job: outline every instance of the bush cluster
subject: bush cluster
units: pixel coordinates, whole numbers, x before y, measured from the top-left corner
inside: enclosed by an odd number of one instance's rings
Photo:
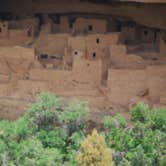
[[[89,110],[85,102],[75,102],[71,103],[63,109],[58,98],[55,96],[48,93],[44,93],[39,95],[36,102],[32,105],[24,116],[12,122],[5,120],[0,121],[0,165],[3,166],[63,166],[61,165],[69,166],[73,166],[77,165],[76,154],[79,149],[81,142],[85,136],[85,129],[84,129]]]
[[[162,166],[166,165],[166,127],[166,110],[162,109],[155,109],[151,110],[148,106],[140,103],[136,107],[131,110],[131,116],[132,124],[128,125],[125,119],[121,115],[117,115],[114,117],[105,117],[103,123],[105,130],[104,134],[108,145],[113,151],[113,157],[115,165],[120,166]]]
[[[55,96],[48,93],[44,93],[39,95],[35,103],[34,102],[25,115],[14,121],[0,120],[0,165],[3,166],[79,166],[113,166],[165,166],[166,164],[166,118],[166,110],[162,109],[150,109],[146,106],[141,104],[137,105],[131,112],[131,116],[132,124],[128,125],[125,119],[120,115],[104,117],[100,133],[94,130],[91,135],[87,135],[87,121],[90,115],[86,102],[73,102],[64,107],[61,104],[60,100]]]

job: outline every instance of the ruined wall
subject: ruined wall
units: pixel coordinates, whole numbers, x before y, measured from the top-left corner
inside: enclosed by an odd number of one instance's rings
[[[150,95],[150,99],[155,103],[162,101],[165,101],[166,94],[165,96],[166,90],[166,67],[164,66],[150,66],[147,68],[148,84]]]
[[[8,22],[6,21],[4,22],[0,22],[0,38],[7,38],[8,36]]]
[[[5,77],[9,79],[10,77],[10,80],[12,76],[16,76],[20,78],[23,78],[27,76],[29,69],[33,66],[34,62],[34,51],[35,50],[26,48],[15,46],[17,47],[0,47],[0,70],[1,78]],[[3,81],[3,80],[4,79],[0,80]]]
[[[112,45],[109,47],[111,62],[111,67],[114,68],[121,69],[119,68],[135,69],[143,69],[147,66],[148,62],[146,61],[141,57],[135,54],[136,55],[132,54],[128,54],[127,51],[127,47],[124,45]]]
[[[62,70],[56,69],[43,68],[42,66],[38,65],[38,61],[35,57],[34,51],[35,50],[21,47],[0,47],[0,64],[1,68],[0,79],[0,87],[3,87],[0,92],[0,96],[9,95],[13,97],[20,98],[20,97],[27,98],[35,97],[34,96],[42,91],[49,91],[53,92],[58,95],[65,96],[85,96],[83,97],[92,96],[103,96],[103,97],[107,96],[110,102],[116,104],[124,106],[128,106],[131,100],[142,93],[146,91],[148,92],[148,99],[153,103],[160,103],[164,104],[165,98],[166,86],[165,88],[166,69],[165,65],[161,66],[157,65],[147,67],[147,63],[142,69],[137,63],[134,68],[130,66],[121,66],[120,65],[118,69],[113,66],[114,64],[109,65],[108,61],[112,62],[116,56],[117,62],[121,63],[120,59],[123,60],[123,56],[127,56],[125,47],[122,45],[112,45],[111,54],[110,58],[108,58],[109,50],[104,50],[104,54],[107,55],[104,68],[103,63],[101,59],[93,61],[86,59],[84,55],[73,55],[73,65],[71,70],[61,69]],[[106,76],[103,76],[103,72],[108,71],[108,76],[106,85],[108,89],[105,93],[101,92],[99,87],[101,86],[102,80]],[[130,60],[129,65],[134,64]],[[117,56],[121,56],[119,60]],[[124,65],[125,61],[121,62]]]
[[[159,51],[162,56],[166,57],[166,35],[162,33],[161,33],[159,37]]]
[[[102,57],[103,53],[103,49],[109,46],[109,45],[116,44],[120,41],[120,33],[101,34],[97,34],[82,36],[74,36],[67,34],[62,34],[52,34],[41,36],[39,38],[35,45],[35,47],[37,55],[45,54],[52,55],[59,57],[64,57],[65,55],[65,48],[67,52],[67,54],[73,55],[73,57],[75,53],[78,57],[80,52],[81,53],[85,55],[87,59],[92,60],[99,59]]]
[[[68,37],[70,35],[66,34],[47,34],[49,35],[40,36],[38,40],[35,44],[35,48],[38,54],[38,55],[44,53],[48,54],[49,55],[58,55],[56,56],[60,57],[64,55],[64,48],[67,47]]]
[[[8,35],[7,37],[0,37],[0,46],[14,46],[19,45],[19,46],[23,45],[22,46],[32,42],[33,39],[30,37],[28,35],[27,31],[21,30],[9,30]]]
[[[88,18],[90,19],[82,18],[77,18],[73,25],[73,31],[77,33],[103,33],[107,32],[107,22],[106,20],[98,19],[92,19]]]
[[[87,45],[86,40],[85,38],[87,37],[83,36],[69,36],[68,41],[69,48],[70,47],[72,47],[72,49],[76,49],[77,51],[77,49],[83,51],[87,50],[86,49],[86,43]]]
[[[125,43],[136,43],[137,42],[136,39],[136,28],[135,27],[125,26],[124,27],[123,26],[121,30],[122,32],[122,36],[124,40]]]
[[[122,30],[121,32],[123,40],[125,44],[132,44],[149,43],[155,43],[157,39],[157,30],[155,29],[149,28],[142,26],[138,25],[134,25],[132,26],[122,26]]]
[[[97,93],[96,86],[100,84],[101,74],[101,63],[100,61],[94,62],[89,61],[84,58],[80,58],[76,57],[75,59],[74,57],[74,63],[73,68],[71,71],[61,70],[57,70],[37,69],[32,69],[30,72],[30,79],[38,81],[46,81],[49,88],[52,92],[54,92],[59,95],[72,96],[84,96],[89,95],[93,96]]]
[[[87,55],[87,58],[93,60],[101,58],[103,55],[103,49],[107,47],[109,47],[109,45],[116,44],[118,44],[120,41],[120,33],[116,33],[116,32],[114,33],[110,33],[103,35],[105,34],[98,34],[88,35],[86,38]]]
[[[16,30],[20,29],[21,31],[21,29],[27,31],[28,35],[32,37],[33,37],[38,33],[39,27],[39,20],[36,18],[24,18],[26,19],[14,20],[9,21],[9,29],[18,29]]]
[[[139,94],[146,92],[146,99],[153,104],[160,103],[165,104],[165,98],[166,86],[165,88],[166,64],[164,60],[163,61],[164,56],[159,57],[160,53],[156,54],[157,58],[149,58],[152,54],[140,57],[136,54],[129,54],[126,45],[120,43],[121,33],[91,34],[84,36],[76,36],[63,33],[59,34],[40,34],[32,48],[16,47],[0,47],[0,97],[8,96],[19,99],[23,98],[29,100],[33,99],[35,95],[43,91],[49,91],[61,96],[76,97],[81,97],[98,102],[98,98],[105,100],[112,104],[124,106],[124,107],[129,106],[132,99],[138,97],[140,101],[144,96]],[[25,36],[23,35],[15,35],[18,33],[13,33],[13,36]]]
[[[60,28],[60,33],[70,33],[71,31],[71,29],[69,25],[69,21],[67,16],[61,16],[60,19],[60,24],[59,28],[60,26],[59,30]]]
[[[108,91],[108,96],[111,102],[121,105],[129,105],[133,98],[140,97],[140,102],[141,100],[141,96],[142,98],[144,97],[139,95],[142,93],[147,91],[148,98],[151,103],[156,104],[158,103],[165,104],[165,100],[166,96],[165,97],[166,88],[165,84],[166,80],[166,66],[151,66],[143,70],[139,70],[121,69],[111,69],[109,70],[108,83],[109,93]]]
[[[32,41],[34,37],[38,30],[37,21],[37,20],[34,20],[28,19],[25,21],[26,20],[18,21],[8,21],[0,23],[0,46],[8,46],[23,45],[27,43]]]
[[[143,90],[147,88],[147,84],[146,79],[147,76],[145,70],[139,70],[121,69],[110,69],[109,71],[108,82],[109,92],[108,94],[110,101],[116,104],[123,105],[129,105],[130,99],[131,99],[136,96]]]
[[[17,19],[9,22],[9,26],[4,27],[3,24],[0,24],[0,94],[0,103],[7,99],[20,106],[20,102],[33,102],[36,95],[44,91],[48,91],[60,96],[67,98],[69,100],[74,97],[88,101],[90,105],[93,109],[104,110],[122,110],[116,108],[130,108],[139,101],[144,101],[150,104],[166,106],[166,49],[164,33],[164,29],[166,29],[166,23],[163,17],[165,13],[166,6],[158,4],[127,3],[99,4],[79,1],[79,0],[62,0],[46,0],[25,1],[19,0],[6,1],[7,11],[12,11],[13,16],[22,19]],[[5,117],[12,116],[5,109]],[[38,19],[30,17],[35,14]],[[12,47],[16,45],[25,46],[23,47]],[[132,24],[128,27],[128,20]],[[15,110],[11,113],[18,114]],[[4,115],[0,111],[0,117]],[[13,106],[9,109],[13,110]],[[151,29],[146,27],[152,27]]]
[[[156,42],[155,41],[155,30],[153,29],[143,27],[141,28],[140,29],[140,33],[139,31],[137,36],[140,35],[140,41],[146,43]]]

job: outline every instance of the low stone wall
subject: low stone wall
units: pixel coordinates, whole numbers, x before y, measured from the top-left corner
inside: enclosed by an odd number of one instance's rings
[[[160,103],[161,100],[163,105],[165,100],[166,86],[166,66],[150,66],[145,69],[136,70],[130,69],[111,69],[109,70],[108,83],[108,90],[109,88],[108,95],[111,102],[122,105],[127,105],[129,104],[131,99],[137,96],[141,97],[140,96],[140,93],[146,91],[148,96],[149,101],[153,103],[153,104]]]
[[[139,70],[121,69],[111,69],[109,70],[108,81],[108,87],[109,89],[108,94],[110,101],[116,104],[124,105],[128,105],[131,98],[135,97],[140,92],[143,90],[148,88],[147,85],[147,80],[146,71],[144,70]]]
[[[127,54],[125,45],[113,45],[106,49],[100,50],[103,57],[93,60],[86,57],[83,49],[77,50],[70,48],[67,51],[63,50],[66,57],[70,57],[72,61],[71,69],[69,70],[65,68],[65,58],[63,59],[62,68],[59,69],[43,67],[35,56],[34,49],[21,47],[0,47],[0,87],[3,87],[0,91],[0,96],[11,96],[19,98],[24,97],[30,98],[43,91],[50,91],[61,96],[65,96],[102,97],[117,105],[128,106],[133,98],[137,96],[141,98],[140,93],[145,92],[147,99],[153,103],[165,103],[166,95],[166,65],[147,65],[144,59],[135,55]],[[65,34],[63,36],[65,41],[61,47],[61,51],[64,46],[69,43],[71,47],[75,46],[72,41],[72,37],[70,43]],[[56,43],[51,43],[51,48],[55,48],[52,46]],[[100,88],[105,85],[106,90]],[[81,37],[77,39],[82,41]],[[61,35],[58,36],[61,38]]]

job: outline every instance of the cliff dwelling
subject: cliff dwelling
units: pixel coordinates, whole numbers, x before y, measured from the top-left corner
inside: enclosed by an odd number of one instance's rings
[[[119,109],[126,110],[139,102],[145,102],[152,106],[166,107],[166,21],[164,17],[166,13],[166,1],[164,0],[101,0],[69,0],[60,0],[28,0],[24,1],[18,0],[3,0],[0,6],[0,99],[2,104],[5,101],[24,106],[28,103],[33,101],[36,95],[44,91],[50,92],[65,98],[75,98],[87,100],[92,108],[97,109]],[[0,113],[0,117],[9,117],[8,113]],[[16,117],[24,111],[13,113]]]

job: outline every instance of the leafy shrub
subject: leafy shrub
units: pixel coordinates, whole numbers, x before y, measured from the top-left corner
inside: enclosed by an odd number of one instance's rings
[[[149,107],[148,106],[141,103],[140,103],[135,107],[133,108],[131,112],[132,118],[131,119],[132,121],[136,121],[145,122],[148,118]]]
[[[62,149],[64,148],[66,144],[65,142],[67,138],[66,132],[63,129],[59,128],[55,128],[55,129],[50,131],[42,130],[40,130],[37,134],[36,132],[37,137],[42,143],[44,146],[44,147],[48,148],[47,147],[51,148],[51,147],[53,148]]]
[[[113,166],[112,156],[111,151],[109,148],[107,148],[104,138],[97,133],[97,130],[93,130],[92,135],[90,135],[84,140],[82,144],[81,143],[80,154],[78,156],[78,161],[81,166],[90,166],[88,165],[97,166]]]
[[[6,164],[7,166],[8,162],[8,157],[7,148],[5,142],[2,140],[0,140],[0,165],[5,165]]]
[[[120,161],[119,166],[131,166],[131,164],[128,160],[127,161],[124,157],[122,161],[121,159],[121,163]]]
[[[117,120],[117,117],[108,117],[104,119],[105,136],[107,144],[113,149],[113,157],[115,165],[125,165],[123,164],[134,166],[138,166],[142,165],[149,166],[160,166],[164,160],[163,156],[165,156],[166,152],[165,148],[166,146],[166,142],[164,141],[166,138],[166,134],[165,130],[166,126],[166,119],[165,121],[166,110],[158,109],[154,109],[150,110],[147,105],[139,104],[131,111],[132,116],[131,118],[133,122],[132,126],[128,126],[125,122],[122,122],[126,125],[120,125],[122,120]]]
[[[69,154],[68,152],[67,159],[67,161],[63,164],[66,166],[78,166],[78,162],[76,157],[77,153],[75,150],[71,150]]]
[[[59,119],[62,121],[60,122],[69,123],[74,121],[78,121],[80,123],[87,118],[89,112],[89,108],[87,107],[87,103],[85,102],[81,102],[75,101],[71,103],[70,103],[68,107],[67,106],[66,110],[61,112],[61,114],[59,114]]]
[[[37,101],[33,104],[32,105],[28,111],[26,115],[26,116],[30,122],[30,127],[31,127],[37,130],[44,129],[52,129],[52,125],[57,122],[57,118],[56,111],[60,104],[59,101],[59,99],[55,96],[48,93],[42,93],[37,97]]]
[[[0,165],[5,166],[10,166],[21,165],[26,166],[32,165],[39,166],[59,166],[63,165],[70,166],[78,165],[76,158],[76,154],[84,137],[85,130],[84,132],[85,121],[89,110],[85,102],[74,102],[64,109],[62,109],[59,99],[55,96],[48,93],[43,93],[38,96],[36,102],[34,103],[23,117],[19,118],[15,121],[11,122],[5,120],[0,122]]]
[[[80,131],[80,130],[84,130],[84,129],[88,115],[89,115],[89,108],[87,107],[87,103],[85,102],[80,102],[74,101],[76,102],[73,102],[67,107],[65,111],[59,111],[57,115],[60,122],[63,123],[64,128],[68,129],[67,130],[68,136],[71,136],[73,132]]]
[[[120,114],[113,117],[108,116],[104,118],[102,135],[99,135],[96,130],[91,135],[86,138],[87,121],[89,114],[89,110],[85,102],[73,102],[66,107],[62,107],[59,99],[55,96],[48,93],[42,93],[32,105],[24,116],[14,121],[0,120],[0,165],[5,166],[15,166],[20,165],[27,166],[31,165],[40,166],[60,166],[62,165],[67,166],[90,165],[89,162],[93,165],[102,164],[108,166],[112,163],[112,156],[115,166],[166,166],[166,141],[166,109],[151,109],[147,106],[142,104],[137,105],[131,112],[132,125],[128,125],[125,119]],[[80,153],[77,161],[77,156],[80,151]],[[112,149],[112,154],[110,153],[110,149]]]
[[[160,166],[165,166],[166,164],[166,155],[164,156],[162,156],[160,160]]]
[[[148,156],[145,152],[141,145],[137,146],[134,150],[133,153],[129,152],[127,152],[126,156],[129,161],[130,161],[133,166],[138,166],[142,165],[149,166],[153,165],[152,163],[152,159],[148,157]]]
[[[58,166],[62,166],[63,162],[63,154],[61,154],[61,153],[58,149],[52,148],[46,148],[48,149],[44,149],[43,153],[40,158],[38,162],[38,166],[56,166],[54,165]]]
[[[78,150],[80,146],[82,141],[85,137],[84,133],[80,131],[81,132],[75,132],[71,135],[70,140],[70,148],[73,149]]]
[[[166,115],[166,110],[162,109],[155,109],[151,111],[154,112],[149,115],[150,117],[151,126],[150,126],[151,128],[160,130],[164,132],[166,132],[166,117],[165,119]]]
[[[125,128],[127,126],[127,122],[126,122],[125,118],[124,118],[119,114],[115,115],[114,117],[106,116],[104,118],[103,123],[104,127],[109,129],[110,128],[120,128],[118,129],[122,128]]]
[[[31,165],[40,166],[49,166],[54,165],[61,166],[63,157],[58,149],[52,148],[48,148],[44,149],[42,144],[37,138],[33,137],[28,139],[24,141],[23,141],[18,145],[17,150],[16,163],[22,165],[27,166]]]

